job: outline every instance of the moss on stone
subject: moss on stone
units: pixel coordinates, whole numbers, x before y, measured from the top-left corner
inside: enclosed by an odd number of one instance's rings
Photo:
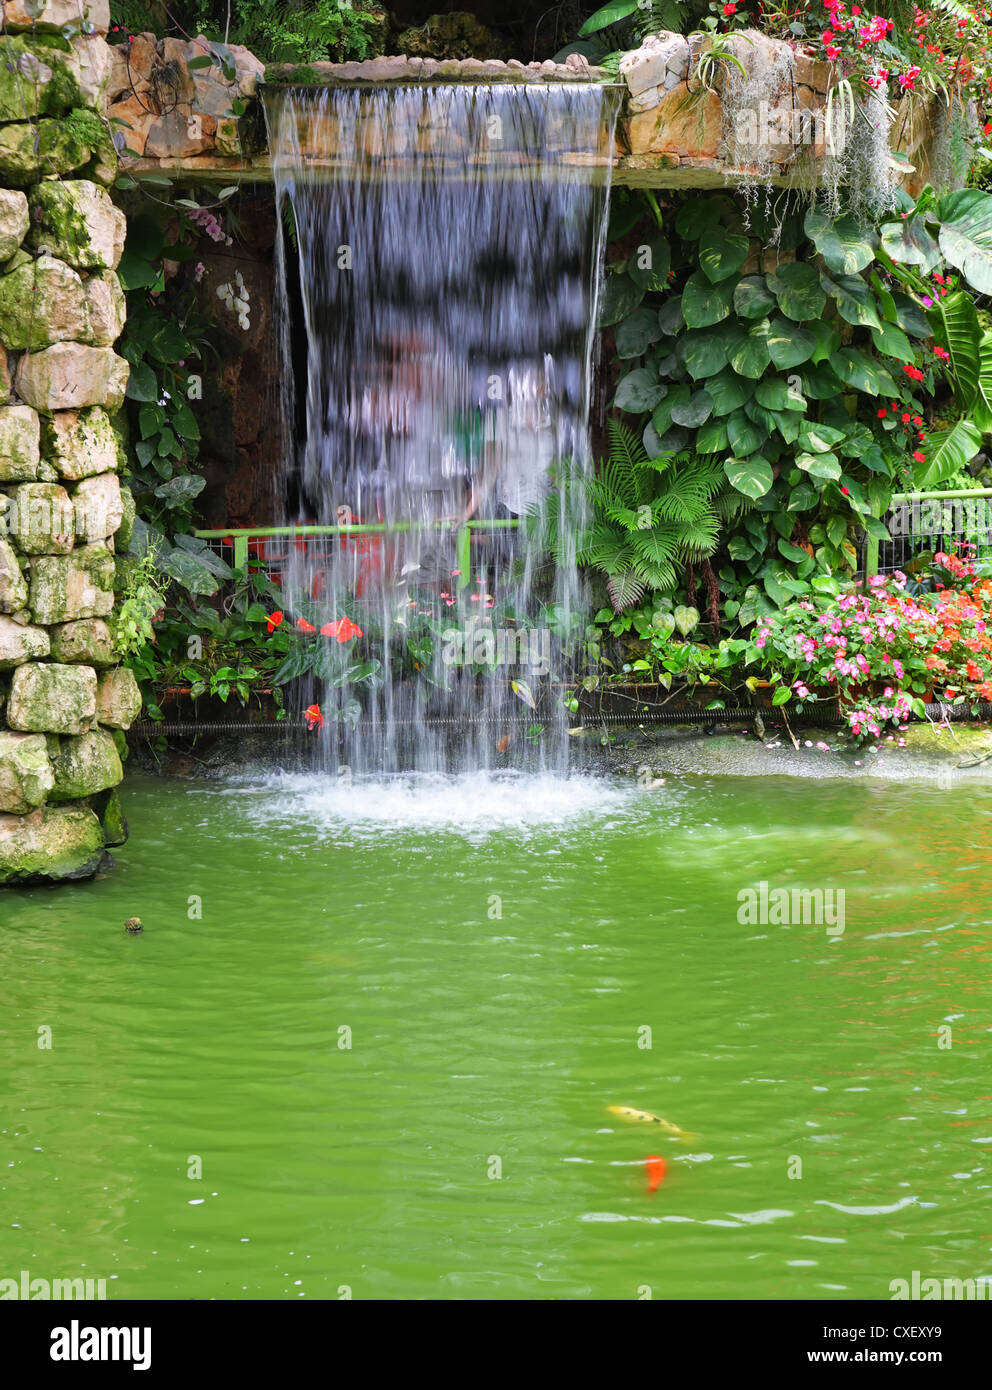
[[[90,801],[91,807],[99,819],[104,836],[105,845],[110,848],[123,846],[129,838],[129,825],[124,815],[119,793],[116,788],[100,794]]]
[[[316,68],[307,64],[296,65],[282,63],[267,65],[262,79],[267,86],[292,86],[296,85],[317,86],[327,85],[329,79]]]
[[[69,880],[91,877],[104,859],[104,835],[96,814],[87,807],[49,807],[45,806],[25,816],[0,815],[0,885],[6,884]]]

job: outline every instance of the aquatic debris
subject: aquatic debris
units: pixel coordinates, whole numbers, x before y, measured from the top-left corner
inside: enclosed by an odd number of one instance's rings
[[[679,1138],[684,1142],[688,1142],[696,1138],[696,1135],[686,1131],[666,1119],[650,1112],[626,1106],[608,1106],[607,1111],[628,1122],[651,1123],[661,1125],[666,1131]]]
[[[125,926],[126,932],[130,934],[139,934],[143,932],[143,927],[141,919],[137,917],[126,919]]]

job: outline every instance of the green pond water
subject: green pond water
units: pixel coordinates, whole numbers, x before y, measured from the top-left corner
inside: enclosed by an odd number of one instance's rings
[[[614,780],[468,779],[454,784],[339,786],[320,778],[246,776],[236,783],[131,779],[126,799],[133,835],[113,874],[91,883],[0,896],[0,1277],[107,1278],[110,1299],[487,1298],[887,1298],[894,1278],[992,1276],[992,1043],[989,795],[920,785],[778,778],[678,778],[652,789]],[[812,925],[741,925],[738,892],[759,883],[846,891],[843,935]],[[688,1143],[607,1113],[609,1104],[650,1109],[695,1134]],[[644,1159],[658,1153],[668,1162],[664,1183],[650,1196]],[[123,933],[131,915],[144,919],[143,936]]]

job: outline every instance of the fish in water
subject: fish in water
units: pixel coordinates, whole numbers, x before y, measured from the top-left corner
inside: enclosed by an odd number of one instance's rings
[[[660,1116],[650,1112],[626,1106],[608,1106],[607,1111],[628,1122],[651,1123],[660,1125],[669,1133],[686,1142],[693,1140],[696,1136]]]
[[[645,1163],[648,1179],[648,1190],[650,1195],[654,1194],[665,1176],[666,1166],[665,1159],[657,1155],[651,1155],[646,1158]]]

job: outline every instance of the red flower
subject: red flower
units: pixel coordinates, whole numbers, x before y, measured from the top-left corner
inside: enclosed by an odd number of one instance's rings
[[[731,2],[723,5],[723,15],[727,17],[732,16],[736,11],[736,3]]]
[[[322,636],[333,636],[342,644],[354,638],[363,636],[363,631],[347,617],[343,617],[335,621],[323,625],[320,631]]]
[[[925,455],[922,451],[916,450],[912,456],[914,460],[920,463],[925,462]]]
[[[841,486],[840,490],[843,495],[849,495],[849,489],[845,486]]]
[[[295,621],[295,627],[300,631],[308,635],[316,632],[316,628],[304,619],[301,617]]]
[[[304,711],[304,718],[310,731],[319,730],[323,728],[324,724],[324,718],[318,704],[313,704]]]
[[[877,409],[877,417],[881,419],[886,417],[887,411],[883,408]]]
[[[269,615],[267,622],[268,633],[272,633],[276,628],[282,624],[284,617],[283,611],[277,611]]]

